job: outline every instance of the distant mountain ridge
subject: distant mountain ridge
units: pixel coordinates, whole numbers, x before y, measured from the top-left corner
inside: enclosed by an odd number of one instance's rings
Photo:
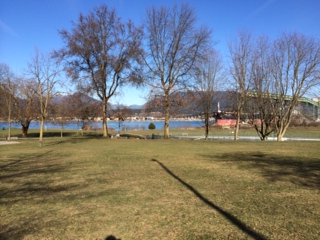
[[[52,103],[56,103],[63,102],[68,98],[71,96],[76,95],[78,95],[77,94],[81,96],[81,100],[85,102],[85,101],[89,103],[90,104],[94,102],[102,102],[99,100],[94,98],[83,93],[77,92],[73,93],[59,93],[55,95],[54,96],[52,99]],[[123,107],[125,106],[131,109],[141,109],[145,106],[143,105],[133,104],[128,106],[121,104],[119,105]],[[111,101],[110,105],[113,109],[114,108],[118,107],[118,104],[113,104]]]
[[[131,109],[141,109],[145,106],[144,105],[140,105],[135,104],[127,106]]]

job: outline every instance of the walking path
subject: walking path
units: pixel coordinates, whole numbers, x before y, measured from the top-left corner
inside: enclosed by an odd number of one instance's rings
[[[285,137],[281,140],[284,141],[320,141],[320,138],[299,138],[297,137],[293,138]],[[205,139],[204,136],[187,136],[183,135],[181,136],[173,136],[170,138],[181,139],[199,140],[203,140]],[[233,136],[213,136],[215,137],[210,136],[209,138],[208,136],[208,140],[233,140]],[[245,140],[260,141],[260,138],[255,136],[241,136],[237,139],[240,140]],[[18,144],[20,142],[16,141],[9,141],[4,139],[0,139],[0,145]],[[278,140],[274,137],[268,137],[266,141],[276,141]]]
[[[289,137],[285,137],[281,139],[283,140],[281,141],[320,141],[320,138],[303,138],[295,137],[293,138]],[[209,135],[208,140],[232,140],[234,139],[233,136],[210,136]],[[204,140],[204,136],[174,136],[175,138],[184,139],[200,140]],[[239,139],[237,140],[244,140],[261,141],[259,137],[255,136],[241,136],[237,138]],[[277,138],[275,137],[268,137],[266,141],[277,141]]]
[[[11,144],[15,144],[20,143],[16,141],[12,141],[4,140],[5,141],[0,141],[0,145],[6,145]]]

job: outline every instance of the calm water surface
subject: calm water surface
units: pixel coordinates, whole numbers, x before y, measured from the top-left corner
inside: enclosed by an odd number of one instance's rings
[[[163,129],[164,121],[162,120],[150,120],[140,121],[124,121],[120,123],[120,131],[125,129],[129,130],[134,129],[148,129],[148,125],[152,122],[154,123],[157,129]],[[192,127],[203,126],[203,121],[199,120],[169,120],[169,128],[181,128]],[[64,123],[63,128],[66,129],[79,129],[83,126],[82,122],[73,121],[69,121]],[[44,129],[60,129],[62,126],[57,123],[49,122],[45,122]],[[102,121],[93,121],[91,122],[87,122],[83,125],[89,125],[93,128],[102,128]],[[119,130],[119,122],[114,120],[107,121],[108,128],[114,128],[115,130]],[[39,121],[32,121],[29,128],[34,129],[39,128],[40,125]],[[0,130],[8,128],[8,122],[0,122]],[[10,124],[12,128],[21,128],[20,122],[14,122]]]

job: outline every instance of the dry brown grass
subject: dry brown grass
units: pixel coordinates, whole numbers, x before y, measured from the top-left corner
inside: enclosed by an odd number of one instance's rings
[[[240,142],[214,141],[111,139],[75,137],[45,139],[44,147],[39,148],[36,140],[21,140],[20,144],[14,145],[0,146],[0,210],[1,214],[0,239],[102,239],[110,233],[121,239],[248,239],[256,238],[275,239],[317,239],[320,234],[319,228],[320,220],[320,151],[318,142]]]

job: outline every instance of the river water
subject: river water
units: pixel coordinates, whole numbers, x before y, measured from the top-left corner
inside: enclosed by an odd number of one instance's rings
[[[120,130],[131,130],[136,129],[140,130],[144,129],[148,129],[148,126],[151,122],[155,123],[156,129],[163,129],[164,124],[164,120],[143,120],[127,121],[128,120],[120,122]],[[203,121],[199,120],[169,120],[169,128],[179,128],[198,127],[203,126]],[[83,126],[83,122],[77,121],[69,121],[64,123],[63,128],[66,129],[79,129]],[[60,123],[49,122],[45,122],[44,129],[60,129],[61,127]],[[86,122],[84,125],[89,125],[95,129],[102,129],[102,121],[92,121],[90,122]],[[117,131],[119,130],[119,122],[115,120],[110,120],[107,122],[108,128],[112,128]],[[40,125],[40,121],[32,121],[29,128],[33,129],[37,129]],[[0,129],[2,130],[8,128],[8,122],[0,122]],[[12,128],[21,128],[20,122],[12,122],[11,125]]]

